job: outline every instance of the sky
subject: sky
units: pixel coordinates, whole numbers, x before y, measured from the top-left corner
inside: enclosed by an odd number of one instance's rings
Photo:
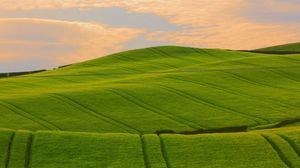
[[[300,0],[62,0],[0,0],[0,72],[12,72],[54,68],[61,65],[70,64],[100,57],[120,51],[153,46],[172,45],[187,46],[203,48],[244,49],[252,49],[300,41]]]

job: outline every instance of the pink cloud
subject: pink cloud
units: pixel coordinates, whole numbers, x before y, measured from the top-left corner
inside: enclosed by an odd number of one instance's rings
[[[0,50],[2,63],[6,61],[12,63],[17,60],[26,60],[35,59],[44,60],[49,62],[49,67],[83,61],[99,57],[109,53],[120,51],[124,49],[124,44],[128,41],[134,38],[140,34],[142,30],[126,28],[116,28],[104,25],[90,23],[72,22],[50,20],[34,19],[0,19],[0,38],[1,36],[0,45],[1,45]]]
[[[300,31],[299,33],[300,24],[292,24],[258,23],[242,16],[241,12],[249,7],[250,0],[232,0],[228,1],[214,0],[125,0],[42,0],[25,0],[21,1],[17,0],[3,0],[0,4],[0,9],[12,10],[21,9],[46,9],[72,8],[72,7],[84,9],[91,7],[121,7],[126,8],[132,12],[149,13],[157,15],[167,19],[170,23],[187,26],[184,30],[176,32],[164,31],[150,32],[146,35],[148,40],[159,41],[166,41],[170,43],[174,43],[180,45],[191,45],[197,47],[212,47],[238,49],[250,49],[273,45],[300,41]],[[285,11],[295,11],[300,10],[300,7],[286,1],[272,0],[261,1],[259,6],[264,6],[266,10]],[[79,44],[84,48],[88,47],[83,44]],[[102,48],[108,48],[107,45]],[[91,31],[91,28],[86,31]],[[95,53],[90,54],[95,55]]]
[[[285,0],[263,0],[265,1],[260,1],[260,4],[258,4],[254,2],[256,6],[259,7],[264,7],[266,11],[267,10],[270,10],[280,12],[299,12],[300,10],[300,2],[293,1],[293,2]],[[253,2],[249,1],[247,5],[251,5]]]
[[[150,2],[146,5],[137,7],[135,6],[130,7],[131,10],[141,12],[153,13],[166,18],[172,23],[180,25],[189,25],[189,28],[179,32],[152,32],[147,35],[147,40],[160,41],[170,41],[180,45],[190,45],[198,47],[229,48],[232,49],[253,49],[267,46],[300,41],[300,31],[299,33],[300,24],[280,24],[258,23],[250,20],[242,16],[241,13],[247,7],[248,1],[244,0],[218,1],[220,0],[206,0],[196,1],[192,0],[176,1],[167,1],[155,2]],[[278,4],[272,3],[272,8],[278,7]]]
[[[73,7],[78,8],[99,7],[103,7],[120,6],[124,7],[129,6],[140,5],[145,3],[154,2],[159,2],[164,0],[62,0],[21,0],[23,1],[17,0],[1,0],[0,7],[0,9],[10,10],[23,9],[27,10],[36,9],[52,9],[67,8],[71,8]]]

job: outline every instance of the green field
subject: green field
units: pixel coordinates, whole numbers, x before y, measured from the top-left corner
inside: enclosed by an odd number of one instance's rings
[[[126,167],[138,168],[145,167],[161,168],[172,167],[188,168],[209,167],[255,167],[259,168],[268,167],[277,168],[288,167],[292,167],[296,168],[300,166],[300,141],[299,137],[300,131],[299,127],[285,129],[264,131],[252,131],[245,133],[226,133],[190,135],[168,134],[146,134],[141,136],[133,134],[116,133],[112,134],[59,132],[55,131],[44,131],[32,132],[5,130],[0,131],[0,149],[1,153],[0,158],[3,167],[13,168],[18,167],[46,168],[67,167],[85,167],[89,168],[100,167],[117,167],[121,168]]]
[[[79,167],[183,167],[255,167],[300,167],[300,54],[270,54],[214,49],[206,49],[166,46],[127,51],[53,70],[27,75],[0,79],[0,129],[0,167],[64,168]],[[248,132],[244,132],[238,128],[247,128]],[[173,134],[155,134],[170,132]]]
[[[291,52],[300,53],[300,43],[290,43],[292,44],[288,44],[276,46],[264,48],[255,50],[255,51],[268,52],[282,52],[282,53],[286,52],[290,53],[288,52],[293,53]]]

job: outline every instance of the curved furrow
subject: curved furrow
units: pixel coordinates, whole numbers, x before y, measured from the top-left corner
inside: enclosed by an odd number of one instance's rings
[[[130,72],[131,71],[134,73],[144,73],[144,71],[138,70],[133,68],[125,67],[120,66],[120,68],[121,68]]]
[[[274,141],[273,143],[273,140],[267,136],[263,134],[260,135],[270,144],[270,145],[277,154],[281,160],[287,167],[292,168],[292,163],[290,163],[290,162],[287,157],[287,156],[284,155],[284,154],[279,147]]]
[[[189,58],[181,56],[173,56],[166,52],[161,50],[158,48],[151,48],[154,50],[158,52],[159,53],[161,54],[159,55],[166,56],[172,58],[179,59],[177,60],[184,61],[190,61],[188,62],[194,61],[192,62],[196,61],[196,60]]]
[[[202,55],[206,53],[202,52],[197,48],[191,48],[191,49],[200,55]]]
[[[242,64],[251,65],[257,67],[262,67],[260,68],[265,69],[271,72],[273,72],[273,73],[278,75],[289,80],[293,81],[298,83],[300,81],[295,79],[294,79],[288,76],[290,75],[282,71],[277,68],[278,69],[273,68],[275,69],[272,69],[266,66],[254,64],[252,63],[248,63],[237,61],[235,59],[235,62]]]
[[[171,58],[176,58],[174,59],[182,60],[182,59],[175,56],[172,56],[167,53],[164,52],[154,47],[150,47],[152,48],[148,48],[150,49],[155,53],[159,54],[159,55]],[[179,67],[175,67],[176,69]]]
[[[142,150],[144,161],[145,168],[150,168],[150,164],[147,152],[146,145],[143,135],[140,135],[141,148]]]
[[[73,83],[71,84],[76,83],[80,83],[69,79],[68,79],[57,77],[52,77],[52,79],[54,79],[67,82],[69,83]]]
[[[292,76],[288,73],[278,69],[273,69],[275,70],[269,70],[275,73],[276,71],[276,73],[281,75],[281,76],[293,81],[300,84],[300,79],[295,78],[291,77]]]
[[[289,145],[298,156],[300,160],[300,150],[298,149],[296,144],[291,140],[287,137],[283,135],[277,133],[276,135],[278,135],[280,137],[289,144]]]
[[[130,58],[120,55],[112,57],[119,62],[118,63],[119,65],[124,63],[133,62],[137,62],[139,61],[131,58]]]
[[[154,113],[168,119],[173,121],[179,124],[187,126],[194,129],[197,129],[206,128],[200,125],[190,121],[183,118],[178,117],[173,114],[172,114],[147,103],[139,99],[128,93],[126,93],[120,90],[108,89],[106,90],[109,91],[115,94],[132,103],[136,105]]]
[[[166,167],[168,168],[172,167],[170,165],[170,163],[167,152],[166,147],[166,145],[162,137],[160,136],[162,135],[158,135],[158,136],[160,140],[161,152],[164,160],[166,164]]]
[[[171,65],[158,62],[156,62],[154,63],[164,67],[174,69],[179,68]],[[161,55],[161,54],[157,52],[157,51],[152,48],[148,48],[147,50],[151,52],[156,54]]]
[[[123,62],[133,61],[134,62],[138,62],[138,60],[124,56],[121,55],[113,57],[115,58],[122,61]]]
[[[235,91],[231,89],[226,88],[211,84],[211,83],[202,82],[189,80],[187,79],[183,79],[184,77],[179,78],[173,77],[166,77],[173,80],[175,80],[183,82],[190,83],[200,86],[198,85],[202,86],[215,89],[216,90],[222,91],[233,95],[245,96],[247,94],[243,94]],[[179,75],[178,77],[180,77]]]
[[[5,162],[5,168],[9,168],[9,164],[11,155],[11,151],[12,149],[13,143],[15,136],[15,132],[12,132],[11,135],[7,149],[7,152]]]
[[[171,56],[171,55],[160,50],[154,47],[151,47],[150,49],[155,52],[159,54],[160,55],[169,57],[173,58],[173,56]],[[175,58],[177,58],[176,56]]]
[[[26,147],[26,151],[24,164],[24,168],[30,168],[31,161],[32,155],[32,150],[34,135],[33,133],[30,133],[28,139]]]
[[[300,63],[300,59],[293,58],[285,56],[279,56],[277,57],[283,58],[287,60],[289,60],[289,62],[294,63],[292,62],[296,62],[295,61]]]
[[[59,127],[50,122],[39,117],[35,116],[30,113],[29,113],[22,109],[14,105],[9,103],[2,100],[1,99],[0,105],[21,116],[32,121],[45,128],[51,130],[62,130]]]
[[[183,77],[179,79],[180,78],[171,77],[167,77],[167,78],[184,82],[192,83],[198,85],[204,86],[209,88],[213,88],[213,89],[221,91],[234,95],[245,96],[252,99],[258,99],[269,102],[269,103],[273,103],[277,104],[282,107],[291,109],[298,108],[300,107],[296,106],[271,99],[272,98],[263,98],[256,96],[255,96],[242,92],[227,88],[217,85],[201,81],[202,82],[198,81],[196,82],[191,80],[183,79]]]
[[[101,113],[99,113],[84,105],[74,100],[67,96],[56,93],[51,97],[53,97],[74,107],[80,110],[81,111],[86,113],[99,119],[100,119],[105,122],[115,126],[130,133],[140,133],[142,132],[122,122],[116,120]]]
[[[257,86],[271,88],[282,90],[288,92],[297,91],[295,92],[300,92],[300,91],[296,90],[289,91],[292,89],[288,89],[276,86],[265,84],[252,80],[249,79],[245,77],[231,72],[225,71],[221,71],[219,72],[223,72],[223,73],[231,75],[232,77],[241,81],[243,81],[247,83],[250,83]]]
[[[162,85],[159,84],[160,87],[164,88],[168,91],[186,98],[198,103],[208,106],[212,108],[220,110],[226,112],[230,113],[235,114],[244,118],[246,118],[255,122],[256,122],[257,125],[263,124],[268,124],[270,123],[268,120],[264,119],[251,115],[243,113],[240,112],[230,108],[221,106],[203,99],[189,94],[180,90]],[[256,125],[252,125],[255,126],[257,126]]]
[[[192,58],[187,55],[190,55],[192,50],[194,54],[195,52],[193,51],[196,51],[192,48],[186,48],[181,51],[185,54],[185,56],[181,56],[179,57],[186,61],[191,61],[191,62],[193,65],[196,61],[198,65],[199,63],[200,65],[204,63],[203,62],[196,58]],[[196,52],[197,54],[199,53],[197,52]],[[187,51],[188,50],[190,51]]]
[[[218,59],[225,60],[227,60],[222,57],[220,57],[210,53],[204,49],[198,49],[201,51],[205,53],[206,55],[217,58]]]

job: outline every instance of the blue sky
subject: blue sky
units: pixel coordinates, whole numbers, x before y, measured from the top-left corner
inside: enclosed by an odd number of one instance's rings
[[[176,45],[209,48],[251,49],[274,45],[300,41],[300,0],[233,0],[229,1],[211,0],[196,1],[192,0],[100,0],[66,0],[62,1],[50,0],[26,0],[20,1],[0,0],[0,72],[32,70],[46,68],[50,69],[62,65],[100,57],[112,53],[130,49],[162,45]]]

